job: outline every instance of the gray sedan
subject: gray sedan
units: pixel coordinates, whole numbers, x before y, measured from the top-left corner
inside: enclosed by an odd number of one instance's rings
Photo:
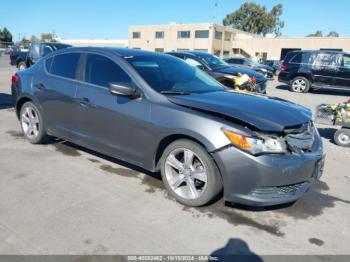
[[[154,172],[160,171],[166,188],[181,203],[191,206],[205,205],[218,197],[223,190],[224,200],[249,205],[272,205],[295,201],[307,191],[313,180],[321,176],[323,165],[323,152],[321,139],[311,120],[310,110],[289,102],[267,97],[232,92],[202,71],[173,56],[131,49],[87,48],[70,48],[55,52],[38,61],[33,67],[17,73],[12,78],[12,92],[17,114],[25,137],[33,144],[43,143],[52,136],[60,138],[128,162]]]

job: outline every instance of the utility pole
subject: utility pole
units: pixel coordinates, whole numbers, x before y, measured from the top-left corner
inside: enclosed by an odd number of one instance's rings
[[[214,3],[214,7],[213,9],[211,22],[213,25],[216,21],[217,12],[218,4],[218,0],[213,0],[215,1]]]

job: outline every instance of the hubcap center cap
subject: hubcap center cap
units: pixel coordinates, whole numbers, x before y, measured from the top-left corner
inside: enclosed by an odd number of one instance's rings
[[[183,171],[183,175],[186,177],[190,177],[191,173],[191,169],[185,168]]]

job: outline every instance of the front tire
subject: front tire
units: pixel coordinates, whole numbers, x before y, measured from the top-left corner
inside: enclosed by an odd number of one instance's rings
[[[222,190],[222,183],[219,171],[213,160],[205,149],[200,145],[188,139],[180,139],[170,144],[165,150],[161,159],[161,171],[162,179],[167,189],[170,193],[179,202],[185,205],[194,207],[206,205],[216,199],[216,198]]]
[[[290,84],[291,91],[299,93],[307,93],[309,91],[310,87],[310,81],[306,78],[301,76],[297,76],[299,77],[295,77],[291,82],[291,86]]]
[[[350,147],[350,129],[342,128],[337,131],[336,132],[334,136],[335,143],[340,146],[346,147]]]
[[[45,129],[44,122],[41,114],[37,106],[32,102],[25,102],[21,108],[20,113],[20,120],[22,131],[25,137],[30,143],[35,144],[41,144],[47,141],[48,137],[48,136]]]

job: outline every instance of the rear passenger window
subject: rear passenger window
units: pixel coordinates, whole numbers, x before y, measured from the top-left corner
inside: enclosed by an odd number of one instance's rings
[[[59,76],[72,79],[75,79],[76,71],[78,64],[80,56],[80,54],[78,53],[68,53],[66,54],[56,55],[53,60],[53,62],[51,66],[50,73]]]
[[[298,54],[294,55],[290,61],[290,63],[294,63],[299,64],[302,62],[302,53],[296,53]]]
[[[316,57],[314,61],[314,66],[321,68],[323,68],[336,69],[341,63],[342,56],[340,54],[336,53],[319,53]]]
[[[350,55],[344,55],[343,58],[342,66],[346,68],[350,69]]]
[[[111,60],[103,56],[91,54],[90,53],[87,57],[85,72],[85,81],[89,83],[101,86],[108,87],[110,83],[132,83],[131,79],[125,72],[121,67]]]

